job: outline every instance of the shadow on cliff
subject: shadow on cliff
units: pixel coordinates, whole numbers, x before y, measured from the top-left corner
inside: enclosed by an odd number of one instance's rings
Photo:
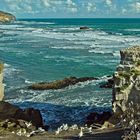
[[[110,111],[111,113],[111,108],[107,107],[88,106],[74,106],[76,107],[70,106],[58,105],[49,103],[31,102],[23,102],[22,103],[18,103],[14,104],[17,105],[21,108],[33,108],[38,109],[40,110],[45,124],[50,126],[50,128],[55,129],[63,124],[73,125],[74,124],[83,125],[86,121],[87,116],[92,112],[97,112]]]

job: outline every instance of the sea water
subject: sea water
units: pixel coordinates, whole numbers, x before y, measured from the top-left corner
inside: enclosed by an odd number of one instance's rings
[[[112,75],[120,61],[119,51],[124,48],[131,46],[140,44],[140,19],[18,19],[14,23],[6,25],[0,25],[0,60],[4,62],[5,66],[4,72],[5,94],[5,100],[11,103],[18,105],[22,108],[29,107],[33,107],[39,109],[43,116],[45,123],[49,125],[53,128],[62,124],[63,123],[73,124],[75,123],[80,124],[84,123],[86,116],[93,111],[111,110],[112,93],[112,89],[102,89],[99,87],[101,83],[107,81],[108,75]],[[83,82],[58,90],[36,91],[27,89],[27,86],[37,82],[48,81],[46,82],[62,79],[69,76],[82,77],[99,77],[101,80]],[[87,30],[80,30],[81,25],[89,27]]]

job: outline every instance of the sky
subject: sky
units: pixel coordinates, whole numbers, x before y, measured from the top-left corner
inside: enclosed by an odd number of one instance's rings
[[[0,0],[0,10],[5,11],[12,13],[18,18],[125,18],[123,17],[130,18],[140,18],[140,0]]]

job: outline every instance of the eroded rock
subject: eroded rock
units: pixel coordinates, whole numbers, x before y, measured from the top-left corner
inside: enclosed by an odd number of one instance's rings
[[[113,110],[115,114],[120,114],[126,111],[128,108],[129,103],[132,102],[133,102],[135,106],[136,104],[140,105],[140,46],[134,46],[120,51],[121,59],[120,65],[117,68],[115,73],[114,74],[114,78],[113,95]]]
[[[45,90],[56,89],[60,89],[70,86],[70,85],[74,85],[80,82],[82,82],[94,80],[98,80],[98,78],[92,77],[86,77],[80,78],[72,77],[68,77],[70,78],[66,78],[62,80],[57,80],[53,82],[45,82],[34,84],[30,86],[29,85],[29,89],[38,90]]]
[[[6,12],[0,11],[0,23],[9,23],[15,20],[16,19],[14,15],[11,14]]]
[[[43,121],[42,118],[40,111],[36,109],[30,108],[23,110],[16,106],[6,102],[1,101],[0,104],[0,120],[5,120],[9,119],[12,120],[10,119],[15,120],[23,120],[29,122],[31,122],[33,126],[38,127],[36,128],[40,127],[44,127]]]
[[[4,91],[3,78],[3,70],[4,66],[1,62],[0,67],[0,101],[3,100],[4,95]]]
[[[86,123],[86,124],[90,126],[91,125],[95,123],[95,124],[99,124],[103,125],[106,120],[107,122],[112,115],[112,113],[108,111],[108,112],[99,113],[95,112],[91,113],[87,116]]]
[[[114,79],[112,78],[110,78],[110,80],[109,78],[107,82],[100,85],[100,88],[113,88],[114,83]]]

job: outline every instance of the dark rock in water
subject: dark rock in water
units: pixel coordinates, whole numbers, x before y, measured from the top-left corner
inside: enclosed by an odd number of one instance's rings
[[[110,80],[109,78],[107,82],[100,85],[100,88],[113,88],[114,83],[114,79],[112,77]]]
[[[75,77],[68,77],[70,78],[66,78],[62,80],[57,80],[53,82],[45,82],[34,84],[30,86],[29,85],[29,89],[38,90],[44,90],[57,89],[61,89],[71,85],[74,85],[80,82],[82,82],[94,80],[98,80],[98,78],[90,77],[77,78]]]
[[[15,20],[16,19],[14,15],[11,14],[6,12],[0,11],[0,23],[9,23]]]
[[[107,122],[112,115],[112,113],[108,111],[109,112],[104,112],[100,114],[100,113],[95,112],[91,113],[87,116],[86,123],[86,124],[90,126],[91,125],[95,123],[95,124],[99,124],[103,125],[106,120]]]
[[[32,124],[32,125],[38,128],[39,127],[44,127],[42,117],[40,111],[36,109],[30,108],[23,110],[16,106],[6,102],[1,101],[0,104],[0,120],[12,119],[19,120],[21,120],[19,119],[29,122],[33,123]]]
[[[84,26],[83,26],[79,28],[81,29],[79,30],[86,30],[91,28]]]

